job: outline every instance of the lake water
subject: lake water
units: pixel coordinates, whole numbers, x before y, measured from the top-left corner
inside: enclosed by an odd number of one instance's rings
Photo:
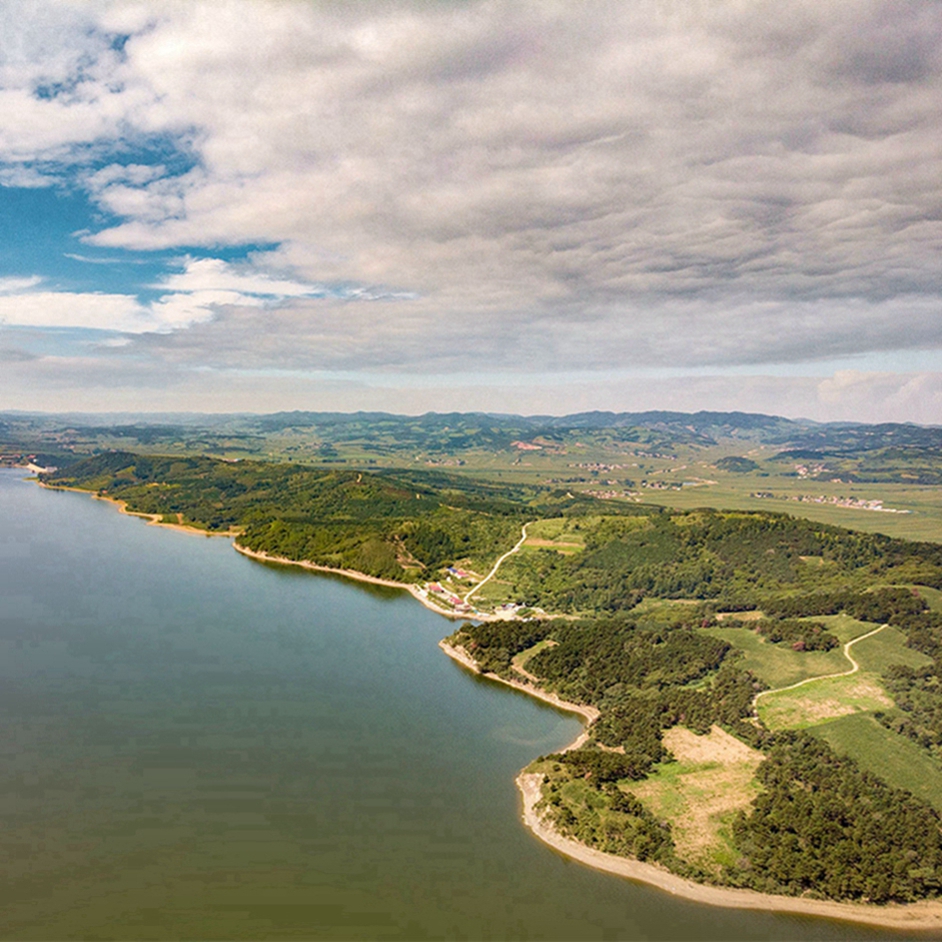
[[[529,761],[574,739],[578,721],[514,691],[471,676],[445,657],[436,645],[452,626],[403,593],[260,564],[234,553],[228,542],[148,526],[84,495],[42,490],[16,470],[0,471],[0,935],[20,939],[304,938],[309,939],[889,939],[888,933],[821,920],[731,911],[695,905],[567,861],[534,839],[521,825],[514,776]]]

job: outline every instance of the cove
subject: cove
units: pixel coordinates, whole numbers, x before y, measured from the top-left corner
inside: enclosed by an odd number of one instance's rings
[[[400,591],[254,562],[234,552],[228,542],[148,526],[84,495],[40,489],[15,470],[0,471],[0,867],[0,935],[8,939],[68,939],[853,939],[900,938],[899,934],[825,920],[705,907],[571,863],[545,847],[522,826],[514,777],[532,758],[567,744],[579,731],[577,720],[514,690],[474,677],[445,657],[436,644],[453,626]]]

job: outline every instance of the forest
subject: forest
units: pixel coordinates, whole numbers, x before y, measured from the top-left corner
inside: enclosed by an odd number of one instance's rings
[[[720,611],[777,605],[776,614],[787,615],[785,594],[801,599],[801,615],[822,614],[833,609],[843,591],[860,591],[876,580],[942,587],[942,546],[862,533],[769,512],[667,511],[657,506],[600,499],[544,486],[492,482],[433,470],[353,471],[258,461],[227,461],[205,457],[163,458],[115,452],[89,458],[42,477],[48,485],[79,487],[128,503],[129,509],[216,532],[238,529],[240,543],[250,549],[405,582],[425,581],[447,566],[462,562],[484,570],[514,542],[522,522],[558,516],[580,520],[584,551],[566,556],[550,549],[513,556],[501,574],[514,603],[562,614],[612,614],[630,610],[644,597],[710,600]],[[808,606],[813,592],[821,612]]]
[[[850,591],[861,592],[875,581],[916,583],[937,587],[942,585],[942,545],[898,540],[876,534],[864,534],[780,514],[704,511],[650,513],[642,518],[623,517],[606,519],[585,532],[585,551],[569,556],[549,551],[517,556],[509,562],[506,578],[513,580],[517,599],[524,604],[541,606],[548,611],[572,614],[629,611],[641,597],[710,600],[717,610],[735,611],[775,606],[776,614],[786,615],[790,606],[802,615],[823,614],[841,610],[843,595]],[[813,594],[822,601],[809,607],[808,596]]]
[[[366,473],[252,461],[229,462],[205,457],[155,458],[116,451],[87,459],[42,478],[48,485],[77,487],[127,502],[129,509],[214,532],[238,530],[240,542],[249,549],[405,582],[414,581],[459,557],[491,559],[518,530],[530,502],[537,496],[533,488],[491,485],[432,472]],[[576,507],[584,498],[565,502]]]

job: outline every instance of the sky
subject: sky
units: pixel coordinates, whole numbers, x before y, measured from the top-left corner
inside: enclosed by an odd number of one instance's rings
[[[140,2],[0,2],[0,410],[262,412],[285,410],[484,411],[563,414],[593,409],[745,410],[824,420],[942,422],[942,3],[784,0],[585,2],[311,2],[307,0]]]

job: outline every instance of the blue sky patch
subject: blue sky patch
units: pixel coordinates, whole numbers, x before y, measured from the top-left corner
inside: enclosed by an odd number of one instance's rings
[[[33,188],[0,187],[0,277],[42,276],[44,290],[110,293],[135,295],[145,302],[165,293],[150,287],[169,272],[181,270],[180,257],[221,259],[231,263],[245,260],[250,254],[274,250],[278,243],[252,243],[233,246],[179,246],[170,250],[142,251],[96,247],[82,242],[79,233],[96,231],[119,222],[117,218],[104,213],[80,189],[60,187]]]

